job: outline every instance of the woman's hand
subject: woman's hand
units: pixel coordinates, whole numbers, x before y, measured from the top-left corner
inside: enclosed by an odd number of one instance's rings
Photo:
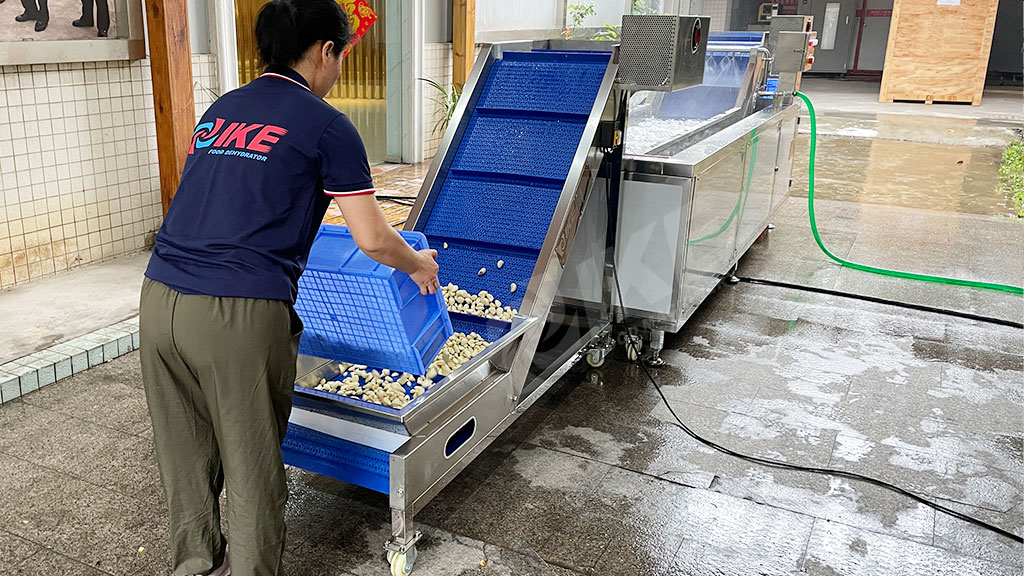
[[[435,294],[439,288],[437,256],[437,251],[432,249],[418,251],[419,267],[416,271],[410,273],[410,277],[414,280],[419,287],[421,294],[425,295],[430,294]]]

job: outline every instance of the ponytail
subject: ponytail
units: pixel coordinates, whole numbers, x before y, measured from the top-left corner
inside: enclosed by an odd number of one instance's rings
[[[291,67],[312,46],[319,42],[333,42],[335,55],[340,54],[347,46],[351,39],[349,20],[335,0],[273,0],[261,9],[257,17],[255,36],[261,60],[265,66],[273,68]]]

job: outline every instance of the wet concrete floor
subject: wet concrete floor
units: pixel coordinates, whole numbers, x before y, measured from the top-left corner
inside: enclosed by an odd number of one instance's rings
[[[1000,190],[998,172],[1003,150],[1020,127],[1007,123],[948,118],[940,120],[915,116],[876,114],[878,115],[819,116],[815,198],[839,200],[966,214],[995,215],[1012,215],[1014,211],[1009,197]],[[809,147],[809,123],[805,118],[797,144],[794,166],[797,175],[792,192],[795,197],[807,197],[807,171]]]
[[[618,352],[600,372],[576,367],[422,511],[417,519],[426,534],[414,574],[476,576],[683,575],[1018,575],[1024,567],[1024,547],[876,487],[836,478],[765,468],[714,452],[684,435],[642,373]],[[664,366],[654,370],[672,407],[692,429],[735,450],[811,466],[840,468],[889,480],[936,501],[1020,533],[1024,512],[1024,331],[1001,326],[851,299],[749,284],[720,287],[679,334],[667,337]],[[166,575],[167,529],[136,353],[0,406],[0,573],[26,575]],[[1024,284],[1024,222],[1006,217],[988,194],[983,155],[962,156],[971,178],[947,176],[947,166],[899,174],[903,188],[882,190],[868,181],[875,164],[898,154],[919,154],[887,169],[930,163],[937,150],[914,146],[874,157],[863,138],[838,136],[820,150],[819,169],[850,186],[850,192],[820,181],[818,213],[825,241],[836,253],[877,264]],[[290,575],[368,576],[388,573],[379,548],[389,532],[387,497],[293,468],[290,472],[288,566]],[[1019,320],[1024,313],[1021,297],[872,276],[838,267],[820,254],[809,233],[805,199],[796,196],[785,205],[767,242],[755,246],[740,265],[740,273]],[[960,183],[941,197],[903,195],[937,180]],[[860,163],[846,172],[834,166],[844,158]],[[959,144],[936,144],[953,157]]]

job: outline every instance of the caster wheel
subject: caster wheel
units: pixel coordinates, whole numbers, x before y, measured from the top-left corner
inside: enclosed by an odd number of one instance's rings
[[[631,340],[627,340],[626,345],[626,354],[629,361],[634,362],[638,359],[642,351],[642,341],[638,338]]]
[[[391,576],[408,576],[412,572],[417,553],[416,548],[412,547],[406,554],[402,554],[392,551],[388,551],[387,556],[391,571]]]
[[[589,366],[596,368],[602,367],[605,362],[605,356],[602,350],[592,350],[586,354],[586,360]]]

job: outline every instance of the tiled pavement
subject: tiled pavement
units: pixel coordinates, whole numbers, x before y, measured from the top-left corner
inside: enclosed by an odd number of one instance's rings
[[[865,575],[1016,575],[1022,569],[1022,547],[872,486],[831,478],[762,468],[709,451],[674,427],[664,406],[638,370],[616,357],[598,374],[576,368],[419,515],[427,536],[415,573],[426,575]],[[666,394],[685,421],[700,432],[737,450],[809,465],[841,467],[881,477],[1018,532],[1022,521],[1024,335],[1018,330],[864,302],[743,284],[720,290],[679,335],[669,337],[664,355],[668,365],[657,370]],[[136,352],[0,406],[0,564],[13,574],[145,575],[166,573],[166,526]],[[288,562],[291,574],[368,575],[387,573],[379,549],[389,529],[386,497],[298,470],[290,470]],[[801,233],[798,201],[789,203],[770,242],[756,247],[740,271],[747,275],[781,274],[771,259],[814,262],[813,252],[786,238]],[[846,206],[824,203],[820,211],[828,233],[839,239],[844,223],[834,223]],[[797,267],[789,280],[811,282],[828,276]],[[977,312],[993,311],[1000,300],[980,299]],[[928,302],[948,305],[939,287]],[[978,275],[1002,274],[975,267]]]
[[[0,403],[9,402],[24,395],[129,353],[137,349],[139,345],[138,316],[53,346],[7,363],[0,365]]]
[[[372,167],[372,174],[378,197],[398,197],[394,201],[381,199],[380,204],[386,215],[388,221],[394,228],[400,228],[404,225],[409,213],[412,201],[417,197],[430,163],[422,163],[411,165],[386,164]],[[329,207],[323,223],[344,225],[344,219],[336,205],[332,203]]]

